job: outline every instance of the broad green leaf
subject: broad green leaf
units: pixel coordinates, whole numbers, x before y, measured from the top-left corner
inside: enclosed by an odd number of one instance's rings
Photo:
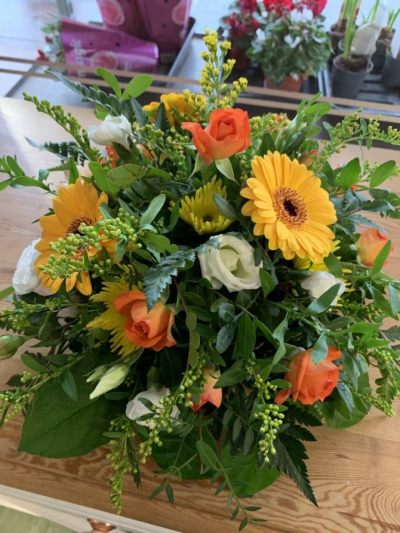
[[[238,216],[236,211],[232,205],[224,198],[221,196],[217,194],[213,194],[213,199],[222,215],[228,219],[231,220],[238,220]]]
[[[328,269],[331,274],[337,278],[341,278],[343,275],[342,265],[341,263],[336,256],[332,253],[329,256],[324,259],[324,262]]]
[[[165,194],[160,194],[151,201],[148,207],[141,217],[140,222],[140,227],[142,227],[146,224],[150,224],[155,219],[159,212],[162,208],[165,202],[166,198]]]
[[[121,89],[118,81],[116,77],[106,69],[100,67],[96,69],[96,75],[103,78],[113,90],[118,98],[122,97]]]
[[[391,308],[393,315],[397,316],[400,310],[400,302],[398,292],[396,288],[391,284],[389,284],[389,300]]]
[[[312,350],[312,360],[316,365],[326,358],[328,354],[328,346],[326,340],[325,334],[321,334],[314,346]]]
[[[322,295],[316,300],[311,303],[305,311],[306,314],[317,315],[321,314],[325,312],[329,309],[336,298],[339,291],[342,285],[338,283],[333,286],[329,289]]]
[[[189,310],[186,316],[186,326],[189,331],[194,331],[196,328],[197,322],[197,318],[196,314]]]
[[[221,388],[234,385],[243,381],[246,381],[250,376],[246,369],[235,363],[231,368],[225,371],[218,380],[214,387],[215,388]]]
[[[276,328],[273,333],[273,336],[278,342],[283,343],[285,334],[288,328],[288,320],[287,315],[282,322]]]
[[[378,254],[375,259],[371,268],[369,272],[371,276],[373,276],[379,273],[384,265],[386,260],[390,253],[391,252],[392,244],[391,240],[388,240]]]
[[[276,348],[280,347],[279,346],[274,337],[273,334],[266,325],[262,323],[259,319],[255,318],[255,322],[257,326],[269,342]]]
[[[86,382],[86,376],[98,365],[99,361],[94,364],[89,360],[85,360],[73,366],[71,370],[74,376],[79,400],[74,401],[65,394],[58,380],[52,380],[46,383],[37,391],[33,400],[28,409],[23,428],[19,451],[50,458],[65,458],[89,454],[94,449],[107,443],[109,439],[102,434],[109,430],[111,420],[115,418],[115,413],[125,409],[126,399],[118,406],[115,401],[107,401],[103,396],[91,401],[89,396],[93,389],[92,384]]]
[[[130,97],[134,98],[138,98],[138,97],[145,92],[152,83],[153,79],[151,75],[145,74],[139,74],[130,81],[124,91],[122,95],[122,99],[125,100]]]
[[[356,184],[360,179],[361,171],[361,167],[359,159],[355,158],[348,163],[341,171],[338,176],[339,186],[344,190],[348,190],[351,186]]]
[[[272,292],[276,285],[272,277],[266,270],[262,269],[261,268],[259,272],[260,276],[261,284],[263,292],[265,299]]]
[[[72,373],[69,369],[67,369],[62,373],[61,380],[61,386],[64,391],[69,397],[71,400],[76,402],[78,399],[78,395],[74,377]]]
[[[375,188],[379,186],[386,181],[386,180],[394,175],[396,167],[396,163],[393,159],[380,165],[372,174],[370,178],[370,187]]]
[[[224,302],[219,306],[218,311],[219,316],[223,323],[228,323],[226,324],[233,322],[236,316],[235,309],[234,305],[232,303]]]
[[[198,332],[196,331],[190,331],[189,342],[188,364],[192,367],[190,368],[195,368],[198,362],[198,358],[199,356],[197,351],[200,346],[200,336]]]
[[[256,334],[254,325],[251,319],[247,313],[244,313],[239,319],[237,331],[236,352],[241,359],[248,360],[251,358],[254,349],[256,338]]]
[[[225,352],[231,344],[233,340],[235,332],[235,323],[231,323],[222,327],[219,331],[217,335],[216,346],[216,350],[221,354]]]
[[[5,299],[9,296],[13,294],[14,292],[14,288],[11,286],[8,287],[0,291],[0,301],[4,300]]]
[[[199,441],[196,443],[196,447],[202,461],[205,466],[213,470],[217,468],[218,459],[217,456],[210,446],[203,441]]]
[[[22,354],[21,355],[21,359],[24,364],[29,368],[34,371],[39,373],[46,372],[46,368],[32,357],[25,353],[24,353]]]
[[[77,167],[77,166],[73,157],[72,156],[69,160],[69,175],[68,184],[75,184],[75,183],[79,177],[79,173]]]
[[[99,163],[95,162],[89,162],[89,168],[92,173],[94,181],[95,181],[97,186],[100,190],[105,192],[109,196],[113,197],[119,192],[119,188],[114,185],[111,181],[109,181],[107,177],[108,171],[103,168]]]
[[[34,178],[25,176],[21,176],[21,177],[14,178],[10,184],[13,188],[16,184],[17,186],[30,187],[38,187],[48,191],[49,189],[45,184]]]
[[[126,164],[128,165],[119,166],[107,172],[107,179],[111,182],[113,186],[119,189],[123,189],[128,187],[140,178],[144,176],[146,173],[145,169],[139,165],[133,164]]]
[[[217,168],[224,176],[233,181],[235,181],[234,171],[233,170],[232,165],[228,157],[227,159],[215,160],[215,164]]]
[[[243,451],[244,455],[247,455],[250,450],[251,446],[254,441],[255,435],[253,429],[249,427],[246,432],[246,433],[243,446]]]

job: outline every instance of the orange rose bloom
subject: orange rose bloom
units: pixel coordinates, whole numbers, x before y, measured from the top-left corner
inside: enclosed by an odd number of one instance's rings
[[[197,411],[206,403],[208,402],[212,403],[215,407],[219,408],[222,402],[222,389],[220,388],[214,389],[214,386],[218,380],[220,376],[220,372],[208,367],[203,367],[203,374],[206,381],[203,385],[204,392],[200,394],[199,399],[199,405],[194,404],[192,407],[192,410]]]
[[[248,113],[240,109],[217,109],[211,113],[209,124],[204,131],[199,123],[183,122],[181,128],[189,130],[192,134],[192,140],[202,159],[209,165],[214,160],[226,159],[239,152],[243,151],[250,146],[250,133],[251,133]]]
[[[358,254],[358,258],[359,262],[368,267],[372,266],[376,257],[382,249],[389,239],[388,237],[375,228],[371,228],[364,231],[361,235],[356,245],[357,250]],[[392,245],[390,254],[394,249]],[[387,264],[388,260],[384,262]]]
[[[162,348],[174,346],[176,342],[172,336],[171,329],[174,322],[174,315],[160,300],[148,313],[145,294],[141,291],[133,290],[117,297],[114,303],[114,307],[119,314],[127,317],[125,324],[125,333],[129,340],[137,346],[145,348],[152,348],[156,351],[160,351]]]
[[[338,383],[339,375],[341,367],[336,366],[333,361],[341,358],[341,354],[339,350],[329,346],[327,357],[316,365],[312,360],[312,348],[295,356],[289,365],[289,369],[285,376],[285,380],[292,384],[292,388],[280,390],[275,399],[275,403],[282,404],[291,394],[294,401],[299,401],[304,405],[310,405],[319,400],[323,401],[326,397],[330,395]]]

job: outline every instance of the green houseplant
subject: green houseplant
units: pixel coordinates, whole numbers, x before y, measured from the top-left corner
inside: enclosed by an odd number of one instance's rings
[[[362,56],[357,56],[352,53],[352,45],[356,32],[356,25],[355,21],[358,4],[358,0],[353,0],[348,5],[346,29],[343,44],[343,53],[335,57],[333,61],[333,69],[332,92],[334,96],[349,98],[356,98],[366,76],[373,69],[373,64],[368,57]]]
[[[268,17],[257,34],[248,53],[249,57],[255,62],[259,64],[265,75],[267,87],[293,91],[300,90],[303,80],[310,75],[316,76],[325,66],[330,56],[330,43],[322,22],[322,17],[313,18],[312,11],[300,3],[291,11],[284,12],[279,18],[272,18]]]

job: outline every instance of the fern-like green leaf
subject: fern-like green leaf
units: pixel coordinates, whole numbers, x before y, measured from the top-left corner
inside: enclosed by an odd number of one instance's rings
[[[161,130],[164,132],[168,131],[171,127],[166,113],[165,103],[161,102],[157,110],[157,112],[155,120],[155,127],[157,130]]]

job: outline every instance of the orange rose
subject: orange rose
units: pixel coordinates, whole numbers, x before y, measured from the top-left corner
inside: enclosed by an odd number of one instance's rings
[[[220,372],[208,367],[203,367],[203,374],[205,379],[205,383],[203,384],[204,392],[200,394],[199,399],[199,405],[194,404],[191,408],[195,411],[199,410],[204,404],[208,402],[212,403],[215,407],[219,408],[222,402],[222,389],[220,388],[215,389],[214,386],[218,380],[220,376]]]
[[[209,165],[214,160],[226,159],[239,152],[243,151],[250,146],[250,133],[251,133],[248,113],[240,109],[217,109],[211,113],[209,124],[204,131],[199,123],[183,122],[181,128],[189,130],[192,134],[192,140],[202,159]]]
[[[174,346],[176,342],[172,336],[171,332],[171,328],[174,322],[174,315],[160,300],[148,313],[145,294],[140,291],[134,290],[118,296],[114,302],[114,307],[119,314],[127,317],[125,324],[125,333],[129,340],[137,346],[145,348],[152,348],[156,351],[160,351],[162,348]]]
[[[364,231],[361,235],[356,245],[357,250],[358,254],[358,258],[359,262],[368,267],[372,266],[376,257],[387,242],[388,241],[388,237],[375,228],[371,228]],[[392,245],[390,254],[394,249]],[[387,264],[388,260],[384,262]]]
[[[109,164],[109,165],[113,170],[115,168],[119,157],[116,151],[112,146],[106,145],[105,150],[108,158],[104,158],[100,159],[100,164],[104,165],[105,164]]]
[[[317,156],[318,153],[319,152],[315,149],[310,152],[305,154],[300,157],[299,162],[301,164],[303,164],[307,166],[311,165],[314,161],[311,156]]]
[[[333,361],[341,358],[341,354],[339,350],[329,346],[327,357],[316,365],[312,360],[312,348],[295,356],[289,365],[289,369],[285,376],[285,380],[292,384],[292,388],[279,391],[275,399],[275,403],[282,404],[291,394],[294,401],[298,400],[304,405],[310,405],[319,400],[322,401],[332,393],[333,389],[337,386],[341,367],[336,366]]]

